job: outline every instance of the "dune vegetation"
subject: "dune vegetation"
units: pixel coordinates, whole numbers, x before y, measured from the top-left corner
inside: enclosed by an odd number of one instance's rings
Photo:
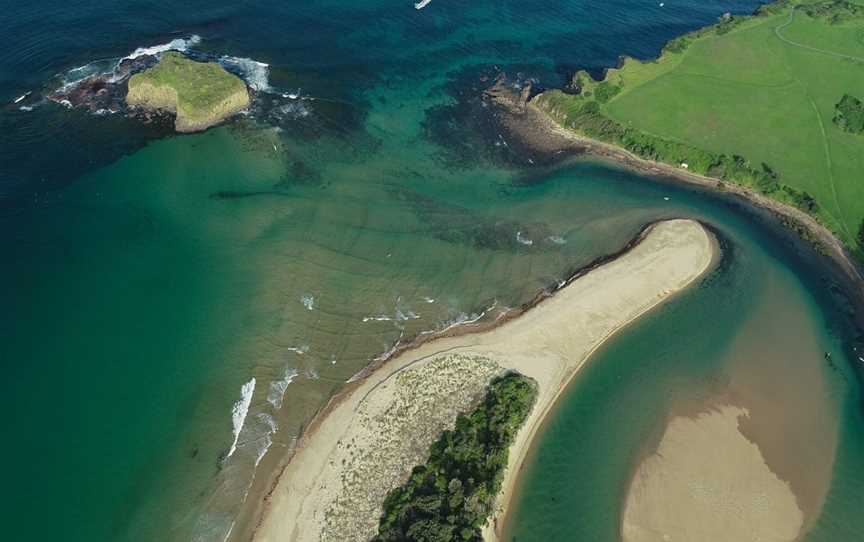
[[[508,461],[509,449],[518,431],[528,416],[537,396],[537,383],[526,377],[513,372],[491,381],[484,401],[472,412],[458,417],[454,430],[444,432],[433,445],[428,463],[416,466],[407,482],[390,493],[385,502],[378,535],[372,540],[379,542],[410,540],[431,542],[460,540],[469,541],[482,541],[481,529],[488,519],[501,486]]]
[[[179,132],[189,132],[203,130],[248,107],[250,99],[246,85],[243,80],[227,71],[215,62],[196,62],[176,52],[166,52],[157,65],[131,77],[128,84],[127,105],[166,111],[176,114],[175,127]]]
[[[752,17],[723,16],[717,24],[670,41],[658,59],[645,62],[629,58],[617,69],[608,70],[602,82],[581,71],[573,77],[573,94],[557,90],[542,93],[532,101],[562,125],[582,135],[620,146],[644,158],[663,162],[723,181],[738,183],[807,212],[831,230],[860,257],[864,254],[857,238],[864,213],[864,138],[856,132],[864,117],[858,98],[864,90],[864,6],[842,0],[817,1],[781,0],[764,6]]]

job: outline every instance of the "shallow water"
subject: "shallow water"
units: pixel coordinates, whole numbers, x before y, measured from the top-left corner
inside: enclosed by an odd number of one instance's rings
[[[722,266],[699,285],[627,329],[598,353],[564,396],[532,452],[521,479],[520,491],[506,525],[506,540],[618,540],[623,505],[631,477],[641,460],[655,449],[668,421],[676,415],[692,415],[727,403],[743,407],[751,414],[740,430],[758,445],[767,463],[780,478],[789,482],[814,531],[805,540],[830,540],[860,529],[861,517],[853,511],[861,504],[860,489],[852,489],[860,478],[860,457],[853,459],[846,450],[860,450],[860,397],[841,314],[832,305],[814,299],[824,288],[818,275],[808,273],[808,267],[777,248],[775,240],[739,217],[704,207],[697,197],[688,213],[719,226],[727,242]]]
[[[679,341],[667,375],[621,388],[650,406],[637,423],[631,449],[643,447],[666,412],[656,399],[671,389],[700,397],[708,374],[744,375],[727,350],[755,351],[741,335],[747,317],[777,303],[806,315],[789,342],[834,351],[837,366],[845,366],[838,343],[849,340],[830,290],[802,263],[775,247],[778,240],[714,200],[587,162],[553,170],[533,166],[534,158],[498,132],[479,93],[501,69],[518,80],[559,87],[575,67],[602,68],[624,53],[648,58],[670,37],[712,20],[725,10],[750,11],[756,2],[667,2],[666,7],[630,1],[434,2],[418,13],[411,3],[391,0],[383,3],[196,3],[166,11],[152,3],[68,5],[49,2],[15,5],[0,22],[0,100],[6,103],[33,89],[26,101],[0,108],[0,237],[4,252],[0,276],[0,355],[6,371],[0,390],[14,440],[2,450],[2,463],[14,466],[1,507],[11,540],[222,540],[228,531],[242,535],[271,473],[307,421],[345,381],[400,340],[480,316],[486,309],[516,306],[594,258],[621,248],[647,221],[692,215],[716,225],[734,249],[731,269],[649,321],[651,360],[665,360],[666,338],[689,326],[699,340]],[[118,116],[95,116],[39,100],[40,90],[68,80],[72,67],[103,65],[143,47],[199,34],[196,53],[252,59],[269,64],[269,79],[251,116],[196,136],[168,136],[163,126],[141,126]],[[827,390],[811,397],[839,426],[838,467],[861,460],[853,381],[817,372]],[[596,470],[608,492],[619,491],[632,457],[612,457]],[[862,484],[844,475],[827,499],[842,510]],[[590,541],[614,527],[614,514],[588,533]],[[625,350],[639,326],[609,346]],[[838,513],[826,528],[851,528]],[[779,367],[779,356],[767,349],[770,366]],[[585,412],[600,403],[573,401]],[[785,287],[766,287],[774,275]],[[591,368],[622,365],[598,360]],[[533,522],[527,503],[520,518]]]

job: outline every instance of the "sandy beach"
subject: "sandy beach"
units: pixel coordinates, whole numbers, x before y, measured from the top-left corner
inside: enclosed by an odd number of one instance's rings
[[[716,259],[716,243],[706,228],[691,220],[673,220],[654,224],[627,252],[580,275],[553,295],[519,316],[487,331],[430,341],[391,359],[334,399],[307,431],[268,498],[253,540],[266,541],[369,540],[375,533],[385,494],[405,481],[413,466],[425,461],[429,447],[443,429],[451,428],[458,413],[470,409],[484,392],[489,380],[506,371],[516,371],[534,379],[538,385],[538,401],[510,451],[510,460],[497,507],[499,517],[511,499],[517,476],[532,440],[562,390],[599,346],[617,331],[701,277]],[[494,518],[483,534],[487,540],[498,540]]]
[[[671,420],[656,451],[643,461],[632,481],[626,502],[622,528],[623,542],[652,542],[698,540],[717,542],[790,542],[797,539],[804,523],[804,518],[789,483],[780,479],[771,470],[758,446],[742,434],[739,424],[748,417],[748,412],[741,408],[723,405],[692,417],[680,416]]]

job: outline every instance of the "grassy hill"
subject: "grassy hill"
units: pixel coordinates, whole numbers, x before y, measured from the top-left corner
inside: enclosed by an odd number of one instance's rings
[[[217,63],[193,61],[176,52],[166,52],[156,66],[132,76],[128,84],[129,88],[126,100],[129,105],[169,111],[176,114],[175,126],[178,131],[187,132],[203,130],[248,107],[250,100],[246,85],[240,78],[228,72]]]
[[[593,80],[583,72],[575,75],[574,84],[583,88],[579,96],[551,90],[534,101],[567,127],[588,136],[618,144],[642,156],[680,166],[683,162],[695,172],[744,184],[807,211],[837,234],[849,247],[861,254],[858,238],[864,218],[864,135],[848,128],[858,116],[851,98],[864,101],[864,6],[840,0],[818,2],[783,0],[766,6],[754,17],[723,17],[718,24],[670,42],[659,59],[647,63],[628,58],[620,69],[610,70],[602,83]]]

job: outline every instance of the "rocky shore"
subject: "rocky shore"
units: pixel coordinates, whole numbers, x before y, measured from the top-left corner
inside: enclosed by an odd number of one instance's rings
[[[515,85],[502,75],[484,94],[499,107],[495,117],[504,131],[516,139],[527,149],[539,155],[544,163],[553,164],[575,155],[585,155],[608,161],[639,174],[664,181],[669,181],[705,189],[728,198],[732,198],[760,214],[767,214],[827,259],[826,269],[842,287],[850,301],[857,309],[856,319],[859,326],[864,327],[864,266],[850,255],[842,243],[826,228],[802,211],[736,184],[700,175],[684,169],[644,159],[614,145],[584,137],[558,124],[550,113],[538,106],[529,85]]]
[[[159,55],[146,54],[121,60],[112,71],[92,75],[74,83],[64,85],[48,95],[48,99],[72,108],[80,108],[95,114],[112,113],[124,113],[145,123],[157,122],[171,124],[177,132],[191,132],[200,131],[223,122],[228,118],[249,107],[252,97],[250,89],[244,81],[215,62],[197,62],[176,51],[170,51]]]

